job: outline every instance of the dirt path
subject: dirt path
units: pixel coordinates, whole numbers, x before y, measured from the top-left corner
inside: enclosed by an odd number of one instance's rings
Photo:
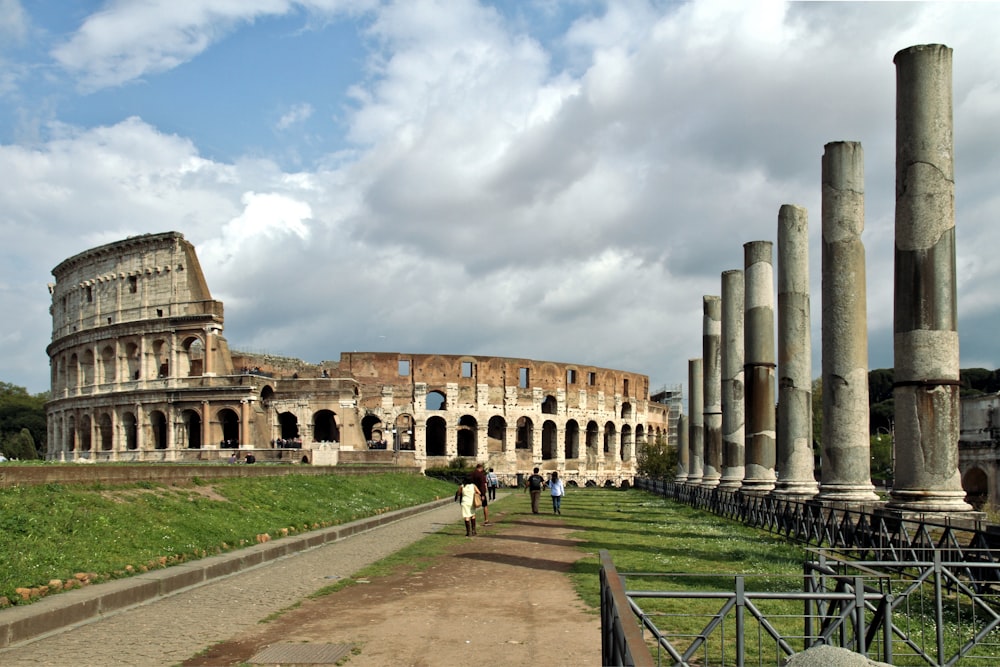
[[[550,667],[600,664],[600,623],[598,613],[588,610],[573,590],[566,572],[582,556],[570,531],[559,518],[531,514],[525,500],[523,509],[511,498],[512,511],[492,513],[493,527],[481,527],[475,538],[456,537],[453,546],[430,567],[418,573],[396,575],[360,583],[318,599],[305,601],[300,607],[272,621],[233,636],[202,655],[182,663],[187,667],[306,662],[301,656],[336,655],[336,649],[355,648],[342,659],[345,667],[404,666],[424,667],[469,664],[518,665],[541,662]]]

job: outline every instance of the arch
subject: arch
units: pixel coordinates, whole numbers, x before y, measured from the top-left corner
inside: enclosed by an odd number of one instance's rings
[[[183,431],[188,449],[200,449],[202,446],[202,422],[200,414],[196,411],[192,409],[187,409],[182,412],[181,417],[184,428]]]
[[[283,440],[293,440],[299,437],[299,428],[297,416],[291,412],[288,411],[279,413],[278,417],[279,425],[279,437]]]
[[[395,449],[411,451],[415,449],[413,438],[413,434],[414,420],[412,415],[404,413],[397,416],[394,423],[393,441]]]
[[[98,428],[101,451],[111,451],[113,447],[114,436],[111,415],[108,413],[101,413],[98,418]]]
[[[502,416],[496,415],[489,419],[487,427],[487,448],[489,452],[503,452],[507,451],[506,435],[507,431],[507,422]]]
[[[204,374],[205,345],[199,336],[192,335],[185,338],[181,343],[181,348],[185,354],[179,355],[178,364],[178,375],[195,376],[200,376]]]
[[[370,445],[375,442],[380,442],[382,439],[382,419],[376,415],[370,413],[364,416],[361,424],[365,441]]]
[[[125,355],[128,372],[128,378],[131,380],[139,380],[141,376],[141,362],[138,344],[132,341],[125,343]]]
[[[533,446],[533,434],[534,426],[532,421],[529,417],[521,416],[516,423],[516,438],[515,449],[526,449],[531,450]]]
[[[115,350],[111,345],[106,345],[101,348],[100,355],[101,383],[112,383],[117,382]]]
[[[82,384],[86,386],[94,384],[95,380],[95,360],[93,351],[91,349],[87,349],[84,353],[81,362]]]
[[[154,449],[162,450],[167,448],[167,422],[164,412],[157,410],[150,412],[150,422],[151,439]]]
[[[160,378],[164,378],[168,377],[170,373],[169,358],[169,348],[166,341],[162,339],[158,339],[153,342],[152,352],[154,368],[156,369],[155,373],[155,377]]]
[[[541,405],[541,414],[557,414],[557,408],[558,404],[556,398],[551,395],[547,395]]]
[[[217,414],[217,421],[219,425],[219,434],[221,437],[220,446],[224,448],[238,448],[240,443],[240,422],[238,414],[233,410],[229,408],[221,408]]]
[[[439,416],[433,416],[428,419],[425,426],[426,438],[426,456],[446,456],[446,448],[447,425],[444,419]]]
[[[264,385],[260,391],[260,397],[262,404],[266,405],[267,404],[274,399],[275,393],[273,387],[270,385]]]
[[[626,462],[632,459],[633,446],[632,429],[630,425],[624,424],[621,429],[619,455],[621,461]]]
[[[339,428],[336,421],[336,415],[333,411],[324,409],[316,412],[313,416],[313,432],[312,437],[314,442],[339,442],[340,439]]]
[[[621,408],[621,420],[631,420],[633,415],[633,409],[631,403],[627,402],[623,402]]]
[[[580,431],[578,422],[572,419],[567,421],[565,428],[564,439],[564,458],[567,460],[574,460],[579,458]]]
[[[478,421],[470,415],[463,415],[459,420],[457,432],[457,450],[458,456],[473,457],[477,456]]]
[[[989,482],[987,473],[978,467],[972,467],[963,474],[962,479],[962,486],[966,493],[966,501],[970,503],[976,510],[980,510],[989,500]]]
[[[77,354],[74,353],[70,355],[67,371],[68,376],[67,381],[67,388],[75,392],[79,387],[80,370],[79,365],[79,359]]]
[[[79,442],[75,416],[71,415],[66,419],[66,428],[65,432],[67,440],[65,444],[66,450],[72,452],[77,450],[78,440]]]
[[[79,436],[79,450],[83,452],[90,452],[92,448],[92,436],[91,419],[89,415],[83,414],[80,419]]]
[[[442,411],[447,409],[447,400],[446,396],[443,392],[436,390],[427,392],[425,405],[427,410],[432,411]]]
[[[122,416],[122,423],[125,439],[125,448],[130,451],[138,449],[138,424],[135,414],[131,412],[125,412]]]
[[[557,428],[555,423],[551,420],[544,420],[542,427],[542,433],[541,452],[542,460],[551,460],[556,458],[557,449],[558,445],[557,440]]]
[[[599,442],[600,434],[598,424],[594,421],[589,421],[587,425],[586,436],[586,452],[588,461],[593,461],[597,459],[600,453],[599,448]]]
[[[608,421],[605,425],[604,431],[603,448],[603,454],[606,456],[612,452],[615,445],[616,435],[616,427],[614,422]]]

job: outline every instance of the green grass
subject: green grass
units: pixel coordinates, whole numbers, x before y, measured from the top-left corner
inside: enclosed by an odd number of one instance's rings
[[[68,580],[77,572],[95,573],[98,580],[127,576],[139,571],[194,559],[256,543],[259,535],[279,536],[342,523],[387,511],[420,504],[453,494],[453,485],[410,473],[354,476],[289,476],[226,480],[182,486],[169,486],[146,483],[111,488],[52,485],[15,487],[0,490],[0,595],[14,602],[21,602],[14,589],[43,586],[53,579]]]

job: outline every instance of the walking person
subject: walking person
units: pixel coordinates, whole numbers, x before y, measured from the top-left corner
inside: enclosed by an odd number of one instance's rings
[[[484,526],[491,525],[488,516],[488,506],[487,477],[482,463],[478,463],[475,468],[472,474],[472,480],[480,492],[482,503],[482,507],[484,514]]]
[[[481,496],[479,490],[473,482],[471,476],[466,476],[456,493],[459,497],[461,501],[461,511],[466,530],[466,536],[469,537],[477,535],[476,528],[476,511],[477,505],[475,501],[477,496]]]
[[[487,483],[489,495],[489,500],[492,501],[496,499],[496,491],[499,486],[499,479],[491,466],[487,473]]]
[[[557,471],[553,471],[549,482],[549,486],[554,514],[561,514],[561,500],[565,493],[565,486],[563,482],[559,477],[559,473]]]
[[[539,500],[544,484],[544,480],[539,473],[539,467],[534,467],[532,475],[527,478],[525,487],[525,491],[530,493],[531,500],[532,514],[539,514]]]

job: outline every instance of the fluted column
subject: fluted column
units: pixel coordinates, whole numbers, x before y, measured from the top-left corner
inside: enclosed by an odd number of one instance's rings
[[[808,215],[806,209],[793,205],[784,205],[779,208],[778,225],[778,381],[777,448],[777,482],[773,494],[800,499],[812,497],[818,492],[818,484],[815,479],[812,440],[812,410],[811,323],[810,319]]]
[[[745,470],[742,491],[755,495],[767,494],[775,487],[775,392],[774,313],[772,243],[768,241],[754,241],[744,244],[745,268],[745,353],[746,393]]]
[[[718,486],[721,477],[722,457],[721,361],[720,352],[721,324],[721,297],[705,295],[703,299],[703,398],[704,470],[701,486],[712,488]]]
[[[861,237],[864,227],[864,179],[862,146],[857,142],[833,142],[826,145],[822,161],[822,395],[823,416],[821,482],[818,498],[823,501],[855,503],[869,502],[877,499],[870,475],[868,364],[865,252]]]
[[[703,411],[704,407],[703,396],[703,360],[699,359],[689,359],[688,364],[689,394],[689,462],[687,483],[700,484],[704,474],[704,456]]]
[[[965,501],[958,466],[958,442],[960,430],[959,342],[957,318],[952,99],[952,49],[942,45],[924,45],[907,48],[896,54],[897,84],[894,340],[894,367],[895,471],[890,508],[917,512],[948,512],[972,510]]]
[[[744,276],[742,270],[729,270],[722,273],[721,372],[722,435],[723,447],[722,473],[719,488],[733,490],[741,488],[745,471],[744,394]]]

